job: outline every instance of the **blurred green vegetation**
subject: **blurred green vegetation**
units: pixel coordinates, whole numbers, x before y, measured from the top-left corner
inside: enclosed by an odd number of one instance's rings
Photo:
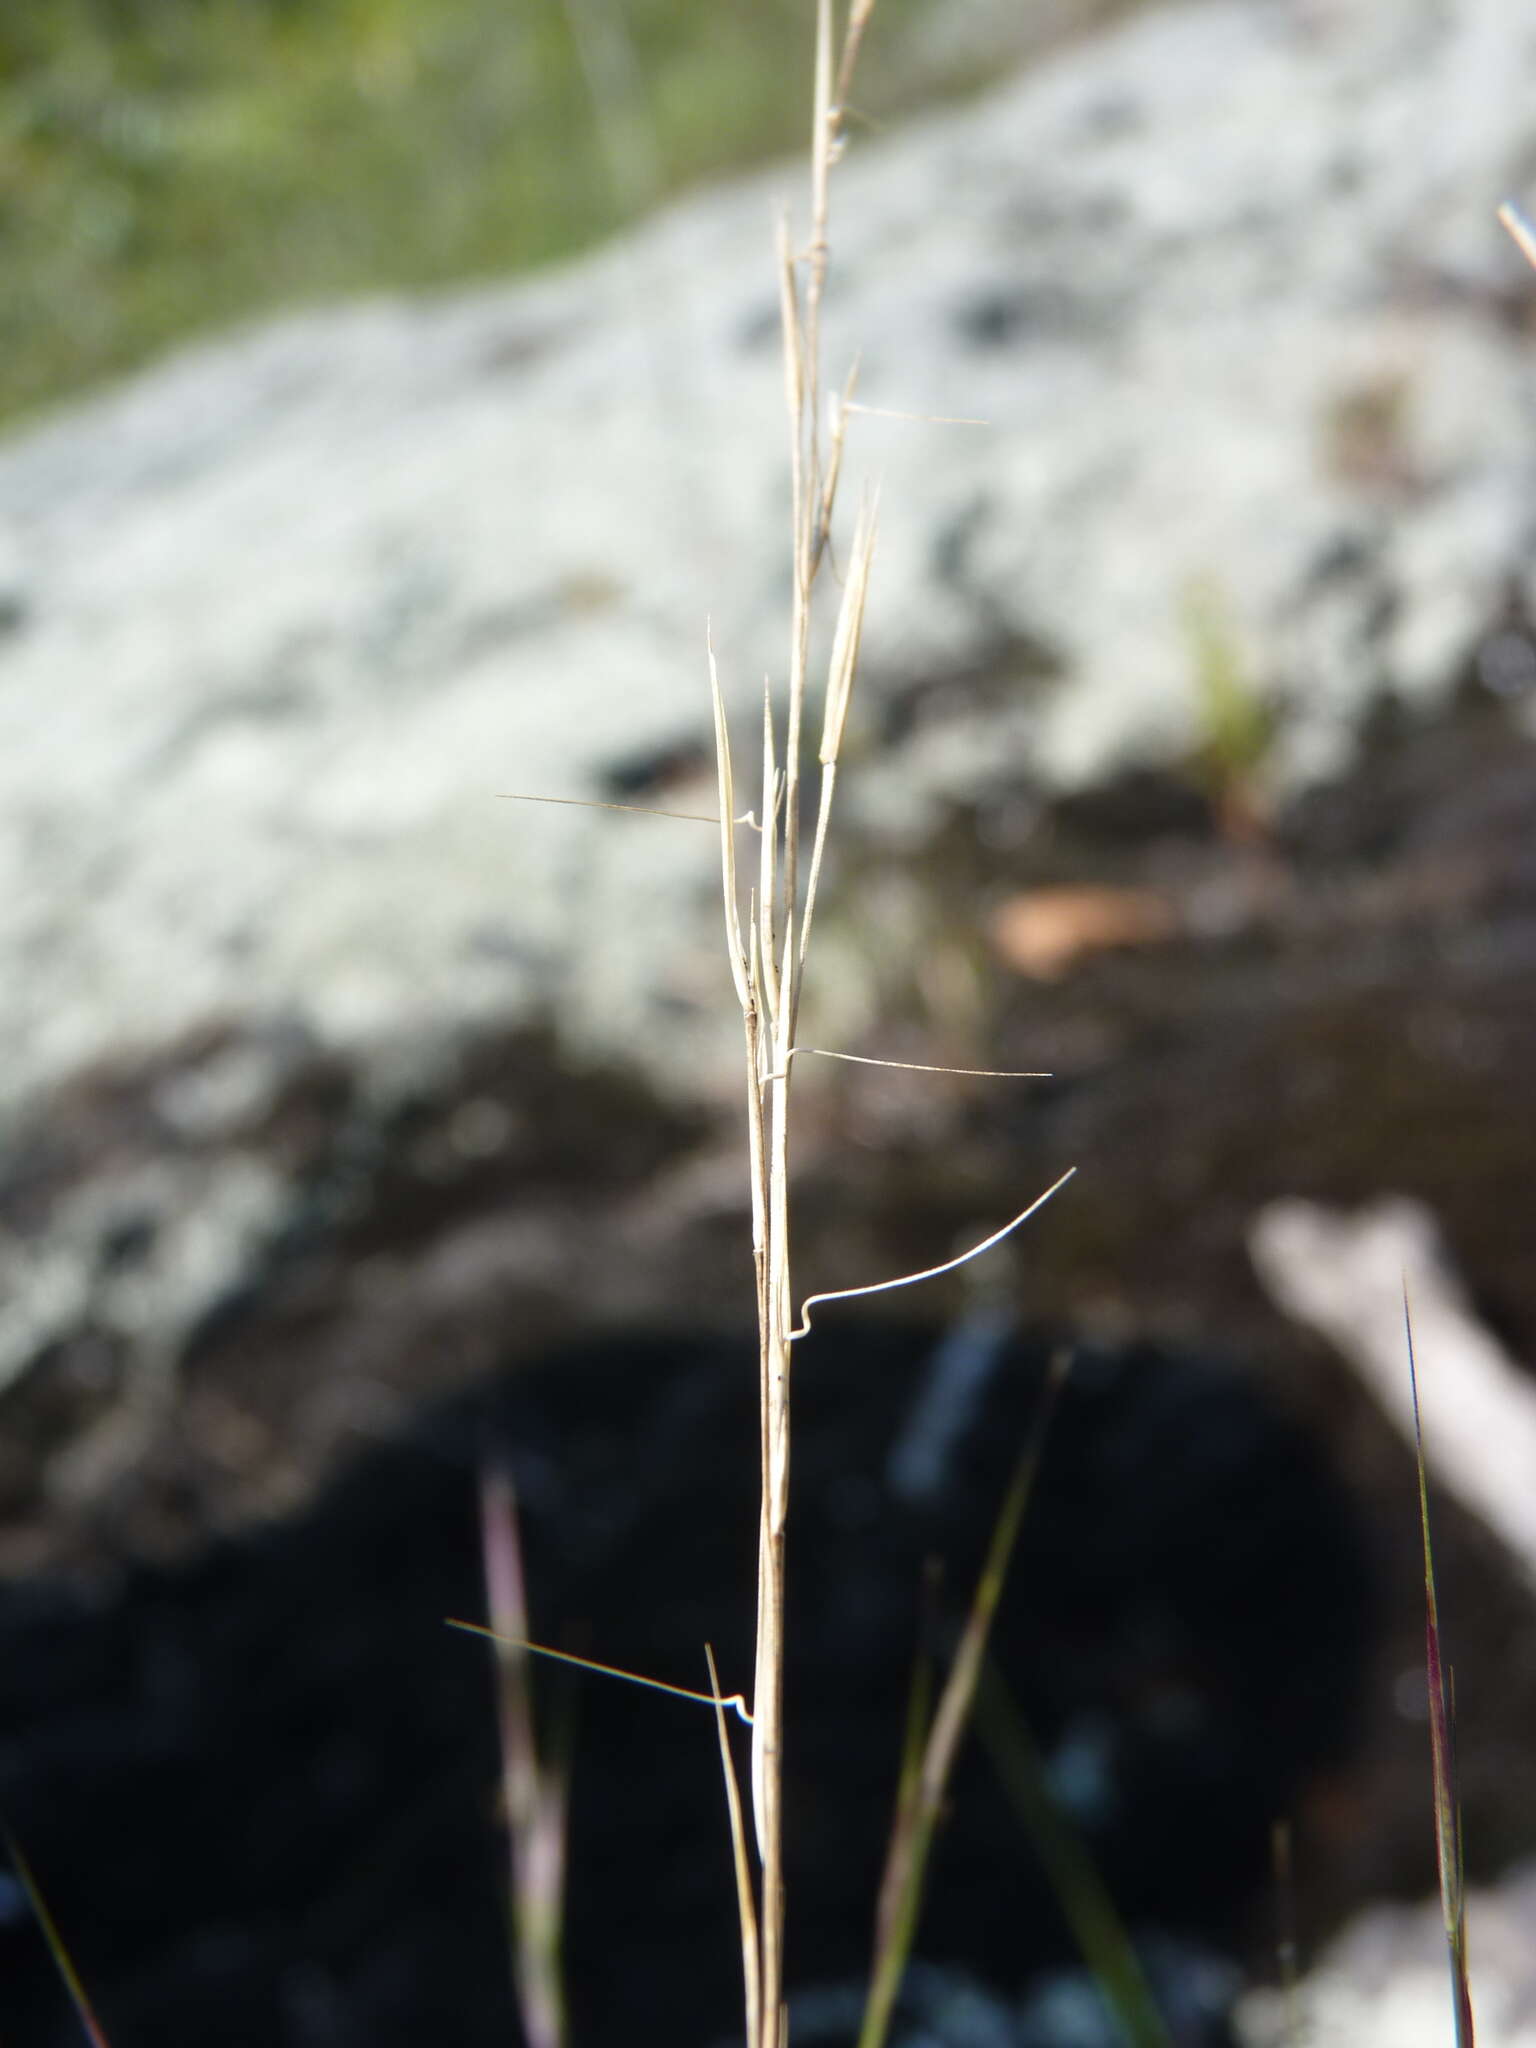
[[[434,285],[531,266],[582,247],[664,192],[787,147],[806,129],[812,0],[0,0],[0,418],[47,401],[142,360],[171,340],[247,314],[342,293]],[[863,82],[868,105],[888,113],[905,97],[892,47],[933,0],[883,0]]]

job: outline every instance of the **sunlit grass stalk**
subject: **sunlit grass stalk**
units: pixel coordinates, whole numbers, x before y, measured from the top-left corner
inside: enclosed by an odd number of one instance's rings
[[[835,66],[831,0],[818,0],[809,238],[800,254],[781,225],[778,256],[791,462],[792,587],[788,694],[781,749],[771,703],[764,700],[758,873],[743,916],[736,860],[734,774],[723,703],[711,651],[711,675],[717,744],[727,945],[744,1026],[755,1271],[760,1335],[761,1496],[750,1791],[760,1869],[754,1942],[757,1991],[747,1999],[750,2048],[781,2048],[784,2036],[784,1892],[781,1790],[786,1527],[789,1497],[791,1347],[794,1327],[789,1240],[789,1115],[793,1047],[815,890],[855,672],[875,536],[874,511],[867,507],[853,540],[825,688],[819,813],[809,887],[801,889],[801,764],[810,668],[814,596],[835,510],[843,431],[839,420],[827,444],[821,419],[821,311],[827,269],[829,181],[841,145],[843,104],[872,0],[855,0]]]
[[[791,1357],[815,1303],[886,1291],[941,1275],[1001,1241],[1056,1192],[1054,1187],[970,1251],[920,1273],[810,1297],[796,1321],[790,1277],[790,1096],[803,977],[861,644],[877,528],[875,499],[861,505],[849,546],[822,688],[817,813],[803,879],[801,779],[812,665],[812,626],[819,572],[828,563],[855,373],[822,419],[821,316],[827,275],[830,177],[843,148],[843,125],[856,59],[875,0],[853,0],[836,54],[832,0],[818,0],[809,235],[798,251],[784,223],[777,236],[785,399],[789,426],[792,565],[787,697],[780,730],[766,681],[762,723],[760,801],[754,818],[739,818],[728,724],[712,642],[709,665],[718,771],[719,821],[727,953],[744,1029],[753,1244],[759,1331],[761,1484],[750,1786],[759,1867],[755,1914],[742,1914],[743,1964],[758,1992],[747,1995],[748,2048],[785,2048],[782,1775],[786,1527],[789,1508]],[[737,828],[745,822],[761,833],[751,882],[737,859]]]

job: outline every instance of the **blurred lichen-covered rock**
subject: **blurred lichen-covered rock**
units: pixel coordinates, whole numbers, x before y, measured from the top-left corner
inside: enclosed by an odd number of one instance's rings
[[[707,612],[743,717],[782,656],[785,464],[768,225],[786,175],[693,198],[594,259],[528,285],[306,313],[192,352],[10,444],[0,456],[4,735],[3,1092],[9,1104],[109,1049],[156,1044],[214,1014],[289,1019],[371,1059],[383,1041],[536,1011],[679,1072],[731,1042],[718,1020],[711,843],[701,828],[504,805],[502,789],[579,798],[647,787],[647,767],[705,736],[702,641]],[[1372,695],[1442,691],[1527,571],[1532,489],[1526,426],[1528,276],[1488,212],[1527,161],[1531,57],[1491,0],[1383,9],[1230,4],[1151,12],[1048,60],[979,103],[858,144],[838,182],[832,360],[860,351],[869,405],[986,419],[986,428],[860,419],[854,458],[885,478],[882,549],[868,635],[867,737],[911,727],[864,784],[871,809],[920,831],[928,798],[1022,763],[1046,779],[1087,780],[1125,757],[1200,751],[1201,689],[1185,613],[1192,578],[1214,583],[1275,715],[1273,774],[1293,777],[1333,763]]]

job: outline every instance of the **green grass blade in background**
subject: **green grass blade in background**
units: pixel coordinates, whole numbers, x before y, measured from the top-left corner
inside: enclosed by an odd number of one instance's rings
[[[1046,1873],[1085,1962],[1128,2048],[1170,2048],[1169,2036],[1121,1917],[1084,1843],[1050,1793],[1046,1769],[1028,1727],[994,1667],[989,1663],[982,1677],[976,1712],[978,1731]]]
[[[1305,2037],[1302,2009],[1299,1967],[1300,1947],[1297,1934],[1296,1898],[1292,1830],[1289,1820],[1276,1821],[1272,1831],[1272,1859],[1275,1882],[1278,1979],[1285,2017],[1283,2039],[1286,2048],[1301,2048]]]
[[[955,1760],[971,1717],[992,1624],[1042,1456],[1049,1424],[1070,1364],[1069,1354],[1061,1353],[1054,1359],[1030,1432],[999,1515],[952,1666],[925,1738],[918,1744],[919,1723],[911,1717],[890,1844],[877,1907],[875,1955],[858,2048],[883,2048],[915,1936],[928,1862]],[[921,1684],[914,1694],[915,1707],[921,1700]]]

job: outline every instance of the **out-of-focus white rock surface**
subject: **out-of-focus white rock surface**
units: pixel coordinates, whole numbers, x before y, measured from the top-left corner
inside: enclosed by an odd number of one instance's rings
[[[1454,2037],[1448,1960],[1440,1904],[1437,1899],[1414,1907],[1378,1906],[1365,1911],[1330,1948],[1299,1988],[1300,2035],[1292,2034],[1288,2002],[1276,1993],[1251,1994],[1239,2008],[1239,2031],[1246,2048],[1276,2048],[1298,2037],[1316,2048],[1441,2048]],[[1468,1938],[1477,2038],[1484,2048],[1532,2048],[1536,2041],[1536,1974],[1530,1931],[1536,1923],[1536,1866],[1525,1865],[1507,1874],[1496,1887],[1469,1895]]]
[[[1294,1198],[1269,1204],[1255,1219],[1248,1236],[1254,1267],[1278,1308],[1322,1335],[1346,1358],[1412,1448],[1422,1425],[1427,1468],[1508,1545],[1528,1583],[1536,1588],[1536,1397],[1529,1374],[1478,1320],[1430,1212],[1419,1202],[1388,1198],[1347,1216]],[[1417,1379],[1409,1377],[1405,1317],[1411,1313]]]
[[[486,1019],[547,1012],[573,1033],[678,1072],[733,1049],[710,834],[700,827],[498,803],[498,790],[602,796],[654,751],[705,737],[704,615],[747,732],[764,670],[782,672],[786,471],[770,239],[773,206],[801,184],[790,169],[695,198],[594,259],[535,281],[438,300],[312,312],[190,352],[0,449],[0,1100],[12,1106],[81,1063],[228,1013],[289,1020],[359,1058]],[[1360,705],[1383,688],[1421,699],[1445,689],[1527,567],[1536,512],[1536,422],[1525,315],[1536,285],[1492,222],[1495,204],[1536,170],[1536,34],[1503,0],[1239,0],[1151,12],[1056,55],[984,101],[855,146],[837,181],[831,365],[861,349],[868,405],[987,419],[984,428],[861,420],[850,468],[884,478],[883,536],[866,639],[867,706],[953,678],[953,691],[865,781],[865,803],[916,828],[935,793],[1021,768],[1068,782],[1190,744],[1199,716],[1186,604],[1192,584],[1215,588],[1259,680],[1284,698],[1283,769],[1314,773],[1339,755]]]

